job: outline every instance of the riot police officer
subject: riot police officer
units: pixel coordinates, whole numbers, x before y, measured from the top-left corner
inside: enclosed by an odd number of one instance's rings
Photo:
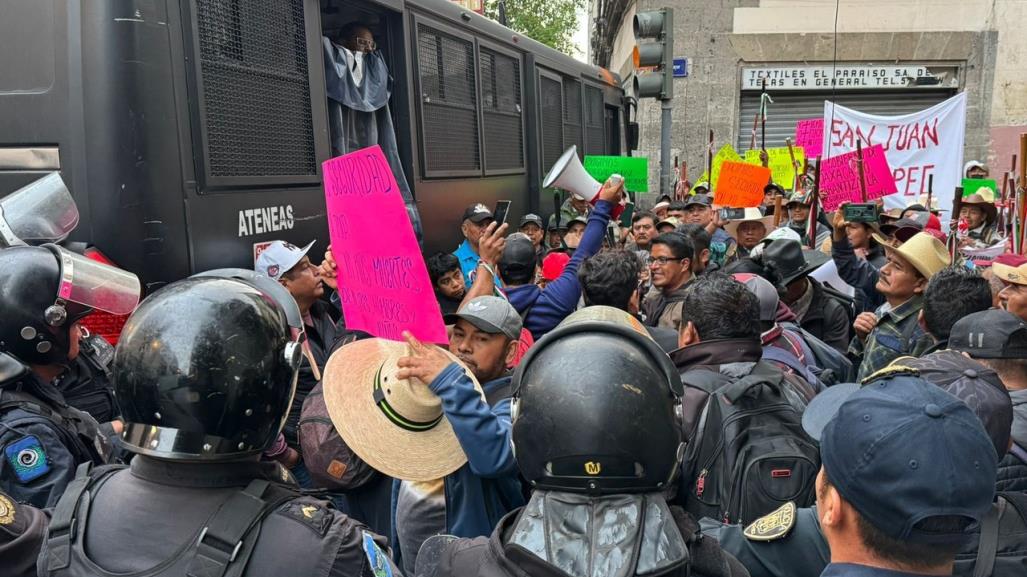
[[[748,575],[743,567],[720,549],[715,539],[704,539],[695,520],[678,508],[669,506],[664,497],[678,469],[685,448],[676,415],[682,392],[680,377],[665,353],[627,313],[607,307],[587,307],[570,316],[529,351],[514,374],[513,441],[520,471],[533,490],[528,506],[513,511],[501,521],[490,538],[462,539],[435,537],[426,541],[419,552],[417,575],[426,577],[519,575],[588,577],[599,574],[622,577],[641,575],[722,577]]]
[[[123,575],[170,576],[374,576],[395,574],[384,540],[316,498],[301,495],[286,471],[278,463],[262,462],[259,455],[279,436],[294,393],[301,353],[302,322],[294,301],[257,280],[242,280],[237,278],[195,277],[169,285],[143,302],[127,322],[116,349],[112,375],[126,424],[121,440],[135,456],[129,468],[102,467],[81,473],[56,506],[38,568],[40,575],[65,576]]]
[[[16,246],[0,250],[0,409],[0,488],[16,500],[42,508],[53,505],[74,476],[75,468],[83,463],[102,464],[109,453],[109,448],[94,419],[68,405],[55,383],[79,350],[80,320],[96,308],[117,314],[128,314],[138,302],[140,287],[138,279],[130,273],[92,261],[51,243],[40,247]]]
[[[75,253],[82,254],[86,249],[86,244],[66,241],[79,221],[78,209],[60,174],[53,172],[0,199],[0,249],[11,246],[39,246],[49,243],[58,244]],[[66,369],[55,381],[55,385],[61,392],[67,404],[88,414],[102,424],[112,423],[120,414],[110,381],[109,366],[113,356],[113,347],[101,336],[89,334],[84,328],[80,328],[82,334],[78,337],[79,353],[67,359]],[[109,436],[115,431],[101,426],[101,431]]]

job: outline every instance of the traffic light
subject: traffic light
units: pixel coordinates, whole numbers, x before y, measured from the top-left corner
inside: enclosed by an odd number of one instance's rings
[[[662,100],[670,100],[673,96],[673,8],[664,8],[656,11],[639,12],[635,15],[633,26],[636,45],[633,51],[633,59],[636,70],[643,67],[655,67],[652,73],[636,73],[634,80],[634,90],[637,98],[658,98]],[[654,42],[641,42],[650,39]]]

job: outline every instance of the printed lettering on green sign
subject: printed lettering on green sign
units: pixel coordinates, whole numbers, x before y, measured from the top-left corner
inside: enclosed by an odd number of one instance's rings
[[[620,174],[625,180],[625,189],[632,192],[645,193],[649,191],[648,184],[648,174],[649,170],[647,157],[601,156],[585,156],[584,167],[588,174],[600,182],[604,182],[613,174]]]

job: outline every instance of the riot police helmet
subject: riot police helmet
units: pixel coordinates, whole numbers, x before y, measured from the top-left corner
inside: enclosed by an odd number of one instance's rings
[[[0,251],[0,350],[29,365],[49,365],[67,363],[74,346],[76,323],[96,309],[119,315],[127,315],[138,305],[141,285],[137,277],[129,272],[95,261],[52,244],[37,246],[14,246]]]
[[[664,490],[672,481],[685,450],[678,415],[683,386],[674,364],[634,317],[616,308],[597,306],[580,309],[532,347],[520,363],[513,377],[513,442],[519,469],[533,488],[578,493],[601,494],[643,493]]]
[[[297,307],[293,300],[284,303],[252,281],[228,274],[221,277],[194,277],[173,283],[146,299],[126,323],[115,351],[112,380],[122,408],[125,427],[121,437],[129,451],[157,458],[184,461],[217,461],[257,454],[271,446],[280,432],[292,404],[302,351],[300,338],[290,325],[286,306]]]

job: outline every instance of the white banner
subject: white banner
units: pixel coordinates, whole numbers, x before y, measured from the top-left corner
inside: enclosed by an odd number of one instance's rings
[[[825,101],[824,118],[824,159],[856,150],[856,142],[862,140],[864,148],[877,144],[882,144],[899,192],[884,198],[885,208],[903,208],[927,193],[929,178],[934,175],[933,194],[938,207],[944,211],[942,221],[949,221],[955,187],[961,186],[966,117],[966,93],[964,92],[919,113],[897,116],[879,116],[867,114]]]

